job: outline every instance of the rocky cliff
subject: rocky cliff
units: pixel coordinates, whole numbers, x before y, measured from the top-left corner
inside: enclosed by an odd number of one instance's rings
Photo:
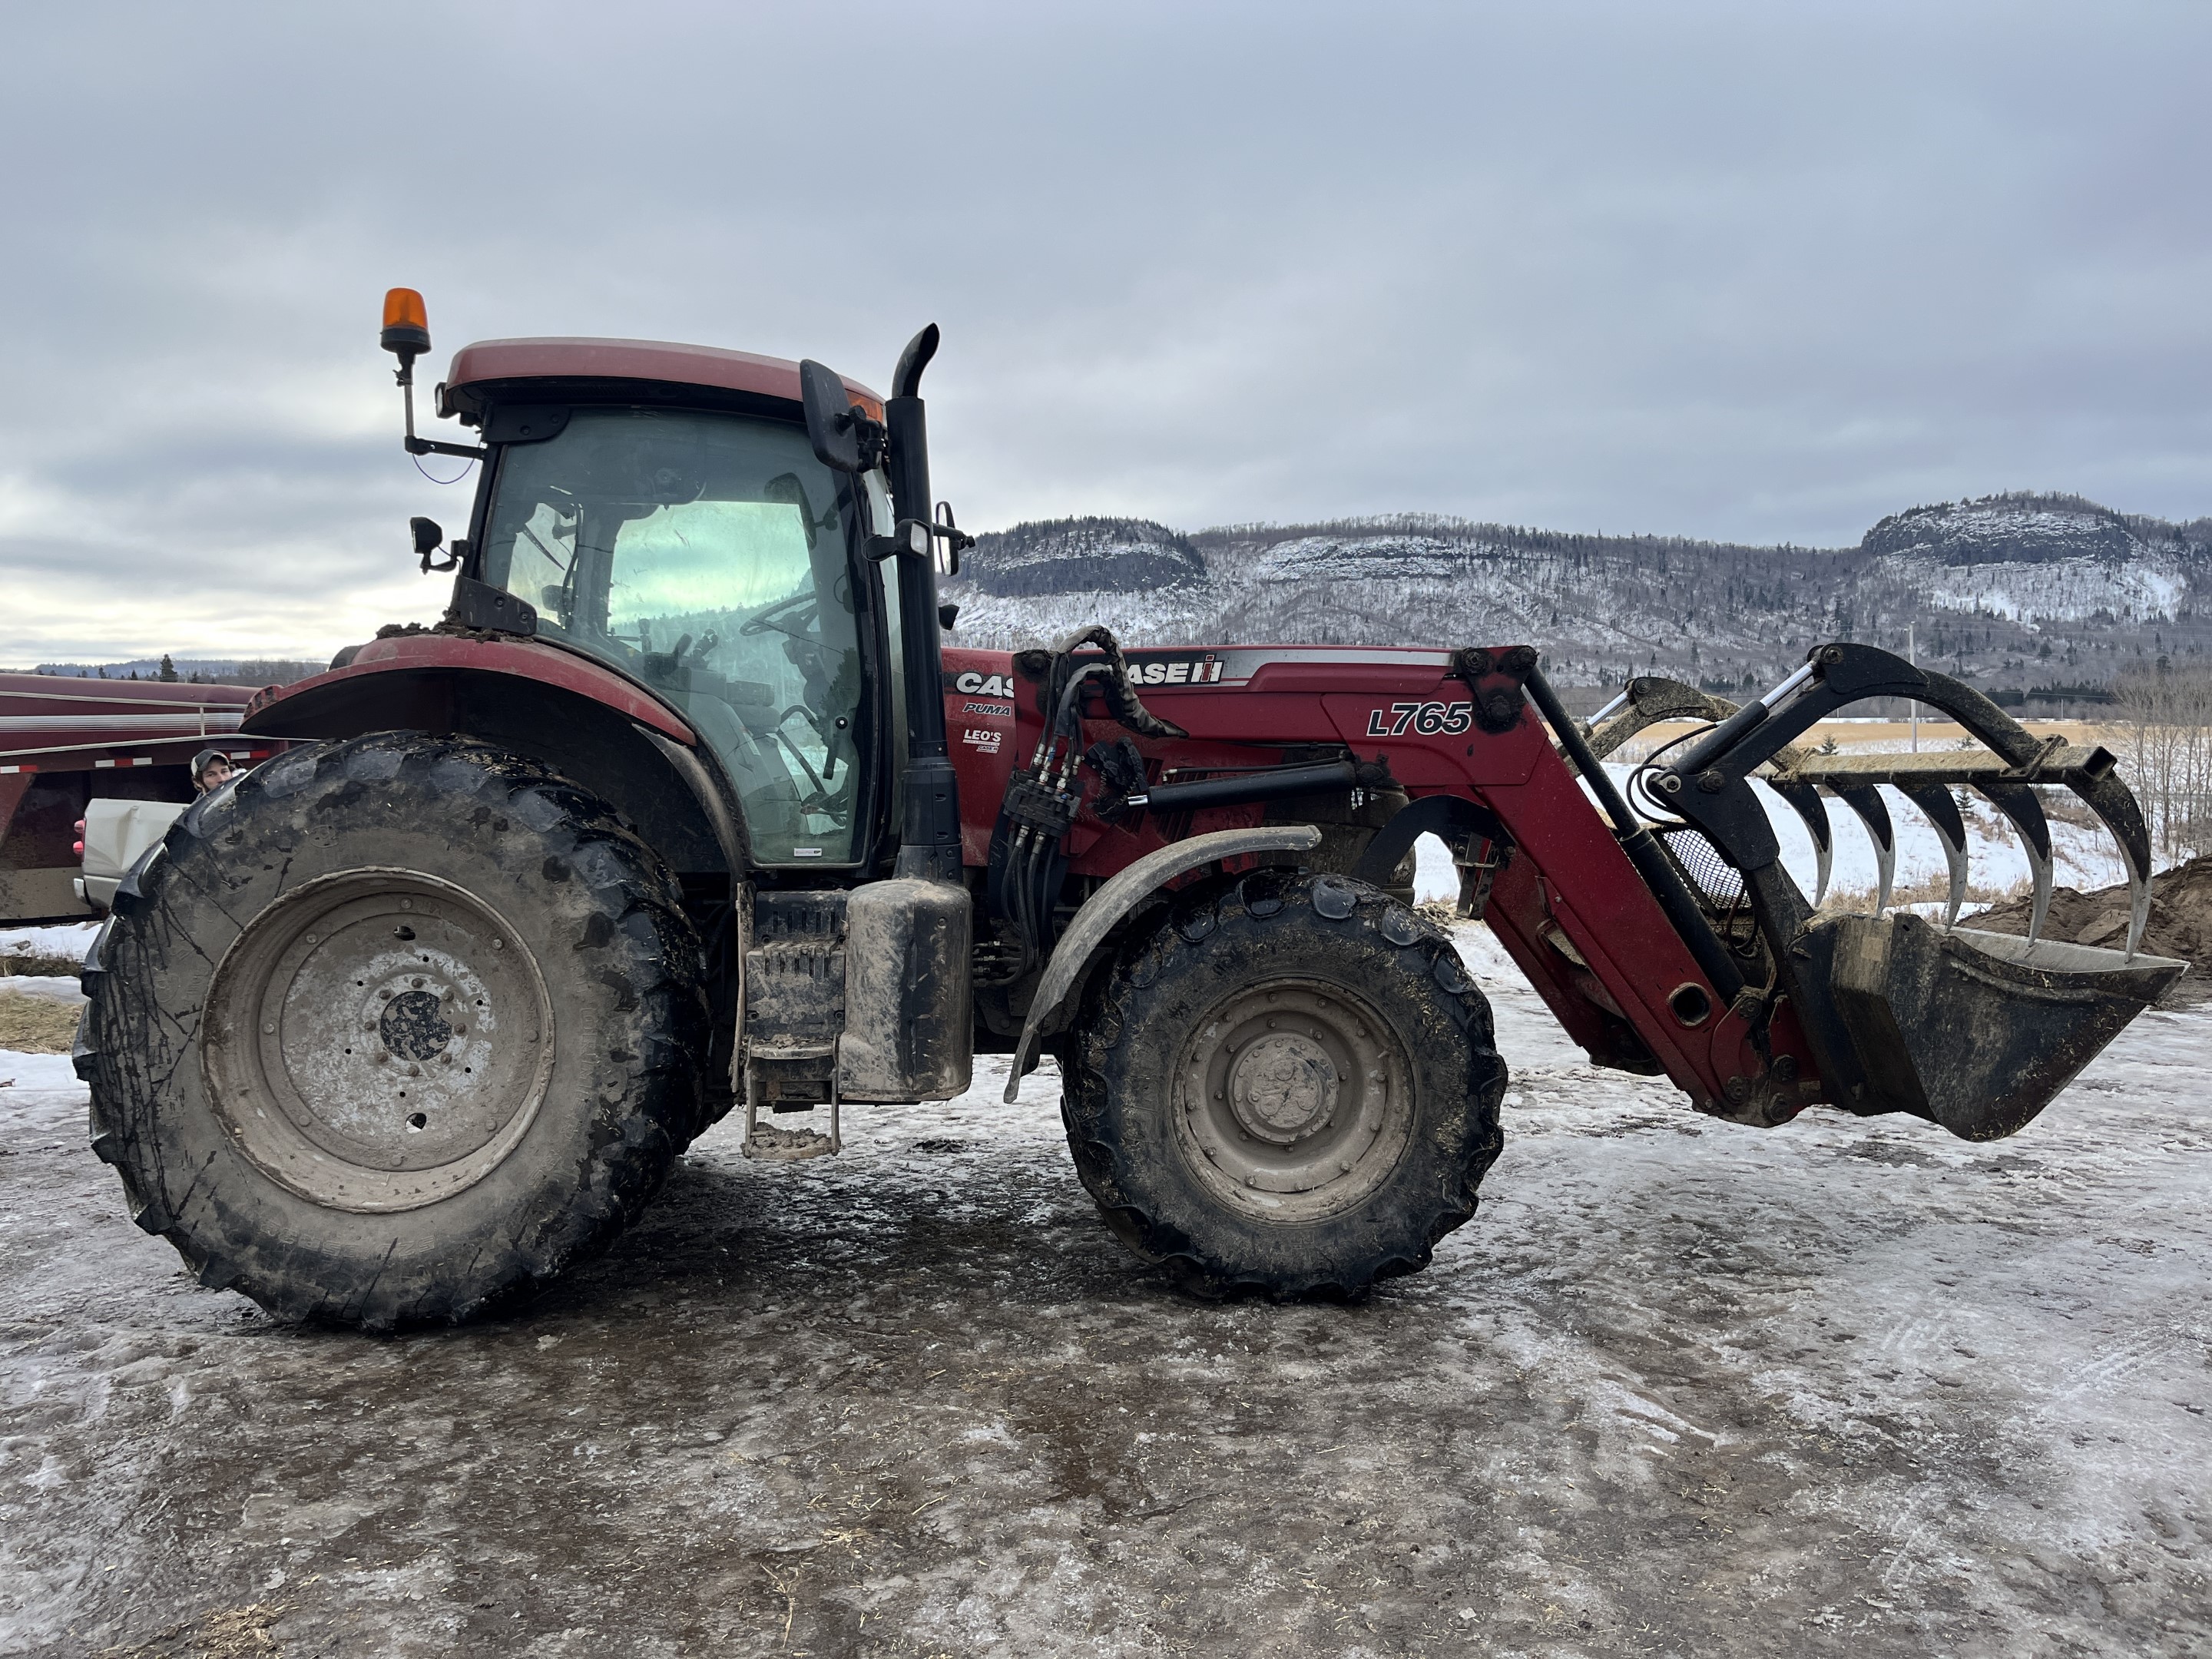
[[[1597,684],[1651,671],[1735,688],[1771,682],[1823,638],[1860,639],[1904,650],[1910,627],[1923,660],[1997,690],[2104,685],[2127,665],[2212,653],[2212,519],[2181,525],[2118,513],[2073,495],[2014,495],[1916,507],[1882,520],[1853,548],[1762,547],[1661,537],[1594,537],[1413,514],[1326,524],[1230,527],[1182,533],[1146,521],[1091,519],[1030,524],[983,538],[945,596],[963,605],[956,641],[973,644],[1034,644],[1094,619],[1145,642],[1537,643],[1563,684]]]

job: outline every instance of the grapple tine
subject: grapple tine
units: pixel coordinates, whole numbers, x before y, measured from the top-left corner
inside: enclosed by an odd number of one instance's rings
[[[1954,926],[1965,896],[1968,876],[1968,865],[1964,821],[1948,789],[1939,786],[1901,787],[1900,792],[1924,813],[1942,842],[1947,860],[1949,885],[1944,923],[1947,931]]]
[[[2125,954],[2131,959],[2136,952],[2148,922],[2151,896],[2152,862],[2147,825],[2134,795],[2110,769],[2093,778],[2078,777],[2069,781],[2070,788],[2103,822],[2119,846],[2127,871],[2130,896],[2130,917]]]
[[[1879,917],[1889,903],[1893,882],[1895,854],[1894,832],[1887,809],[1877,789],[1870,787],[1834,787],[1833,792],[1859,817],[1875,849],[1880,878],[1875,915]]]
[[[1813,902],[1816,909],[1822,904],[1831,878],[1832,862],[1832,832],[1826,808],[1816,788],[1804,784],[1769,781],[1771,787],[1801,817],[1815,847],[1817,863],[1817,889]]]
[[[2033,887],[2030,923],[2027,937],[2031,945],[2039,939],[2049,909],[2052,889],[2051,846],[2048,824],[2032,786],[1978,779],[1972,786],[2012,822],[2020,835],[2031,866]]]

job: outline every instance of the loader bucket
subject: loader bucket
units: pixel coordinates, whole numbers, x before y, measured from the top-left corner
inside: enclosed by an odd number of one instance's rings
[[[1904,1111],[1930,1120],[1968,1140],[1984,1141],[2012,1134],[2027,1123],[2136,1015],[2154,1000],[2189,965],[2173,959],[1959,927],[1946,930],[1907,913],[1879,917],[1853,914],[1820,918],[1808,931],[1807,956],[1830,963],[1830,994],[1865,1073],[1869,1097],[1848,1103],[1861,1112]]]

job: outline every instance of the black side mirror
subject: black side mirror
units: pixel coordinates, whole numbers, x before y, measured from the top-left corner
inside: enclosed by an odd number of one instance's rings
[[[818,362],[806,360],[800,364],[802,401],[810,443],[818,460],[833,470],[849,474],[866,471],[882,459],[884,428],[854,407],[840,376]]]
[[[418,515],[410,518],[410,526],[414,549],[420,557],[420,569],[424,572],[451,570],[458,566],[459,549],[457,545],[453,556],[434,566],[431,556],[440,547],[444,539],[443,529],[435,520]]]
[[[976,546],[975,538],[958,529],[950,501],[940,501],[936,507],[936,522],[933,527],[935,534],[943,540],[945,552],[938,566],[938,574],[947,576],[957,576],[961,567],[960,555],[964,550]]]

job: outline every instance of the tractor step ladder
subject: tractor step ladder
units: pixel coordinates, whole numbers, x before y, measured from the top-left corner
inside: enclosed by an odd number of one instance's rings
[[[790,1162],[836,1154],[842,1151],[841,1100],[836,1073],[836,1044],[784,1045],[755,1049],[748,1054],[745,1066],[745,1131],[741,1150],[746,1158],[763,1162]],[[787,1129],[760,1121],[762,1066],[791,1062],[817,1062],[829,1061],[830,1127],[827,1133],[813,1129]]]

